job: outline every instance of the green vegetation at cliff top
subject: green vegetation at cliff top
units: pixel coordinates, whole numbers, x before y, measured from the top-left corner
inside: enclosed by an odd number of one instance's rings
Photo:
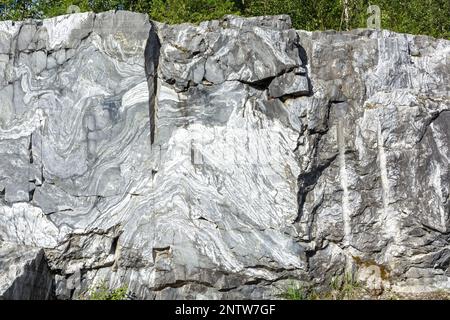
[[[378,5],[381,10],[381,28],[404,33],[421,34],[450,39],[450,1],[446,0],[377,0],[373,1],[365,0],[0,0],[0,20],[22,20],[28,18],[44,18],[67,14],[69,6],[76,6],[82,12],[89,11],[100,12],[114,9],[148,13],[152,19],[168,23],[197,22],[220,18],[226,14],[235,14],[245,16],[252,16],[286,14],[290,15],[295,28],[309,30],[325,30],[329,29],[342,30],[367,27],[367,8],[371,5]]]

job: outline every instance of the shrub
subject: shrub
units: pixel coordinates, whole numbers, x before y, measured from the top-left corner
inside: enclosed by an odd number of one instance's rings
[[[126,286],[122,286],[115,289],[109,289],[108,284],[107,286],[106,282],[102,281],[100,284],[95,287],[88,293],[87,298],[89,300],[126,300],[128,297],[127,293],[128,289],[128,287]]]

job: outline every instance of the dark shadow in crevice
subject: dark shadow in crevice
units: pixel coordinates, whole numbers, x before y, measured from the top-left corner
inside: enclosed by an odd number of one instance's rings
[[[153,144],[155,140],[155,127],[156,105],[156,98],[158,81],[157,77],[161,43],[157,33],[156,25],[150,20],[151,27],[147,41],[144,53],[145,61],[145,69],[149,92],[149,108],[150,130],[150,134],[151,144]]]
[[[307,53],[303,46],[302,46],[298,43],[297,45],[299,56],[302,62],[302,63],[301,67],[305,69],[305,75],[307,79],[308,84],[309,92],[306,96],[313,96],[313,91],[314,93],[313,86],[313,85],[309,76],[308,75],[308,61],[309,61]]]
[[[249,86],[259,91],[263,91],[268,89],[268,88],[271,83],[276,77],[270,77],[252,82],[241,80],[238,81]]]
[[[14,281],[9,288],[5,291],[1,297],[2,299],[11,300],[55,300],[55,287],[54,276],[51,272],[46,258],[45,257],[43,250],[41,250],[33,261],[25,265],[22,273]]]

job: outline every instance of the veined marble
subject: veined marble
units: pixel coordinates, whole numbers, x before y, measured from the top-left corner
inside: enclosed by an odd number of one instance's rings
[[[149,21],[146,15],[120,11],[96,14],[90,13],[67,15],[42,21],[0,22],[0,267],[9,271],[16,264],[25,280],[14,282],[13,271],[6,272],[0,280],[0,297],[77,299],[97,282],[106,281],[111,288],[127,285],[132,296],[142,299],[189,298],[275,298],[294,281],[326,287],[333,276],[353,271],[364,283],[371,270],[378,270],[377,290],[417,291],[449,289],[449,109],[450,41],[371,30],[355,30],[351,32],[309,32],[292,30],[289,16],[243,18],[230,16],[196,25],[184,24],[171,26]],[[40,290],[25,288],[27,281],[39,281]],[[28,253],[19,262],[14,256],[14,248]]]

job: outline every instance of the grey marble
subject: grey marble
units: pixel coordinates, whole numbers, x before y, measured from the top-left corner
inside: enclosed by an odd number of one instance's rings
[[[386,290],[409,292],[450,290],[449,265],[449,110],[450,41],[374,30],[356,30],[349,32],[310,32],[293,30],[288,16],[245,18],[229,16],[197,25],[185,24],[171,26],[150,21],[146,15],[121,11],[96,14],[86,13],[68,15],[41,21],[0,22],[0,243],[2,247],[16,247],[30,253],[22,260],[10,257],[15,253],[0,254],[1,270],[30,261],[42,254],[51,282],[49,298],[76,299],[101,280],[113,288],[127,284],[130,294],[139,299],[275,298],[294,282],[308,283],[325,289],[333,276],[352,272],[379,292]],[[14,290],[14,298],[30,298],[30,287],[18,286],[10,273],[0,279],[1,292]]]
[[[45,300],[54,298],[54,276],[51,272],[46,261],[43,249],[18,245],[14,244],[2,243],[0,246],[0,267],[2,271],[0,274],[0,300]]]

